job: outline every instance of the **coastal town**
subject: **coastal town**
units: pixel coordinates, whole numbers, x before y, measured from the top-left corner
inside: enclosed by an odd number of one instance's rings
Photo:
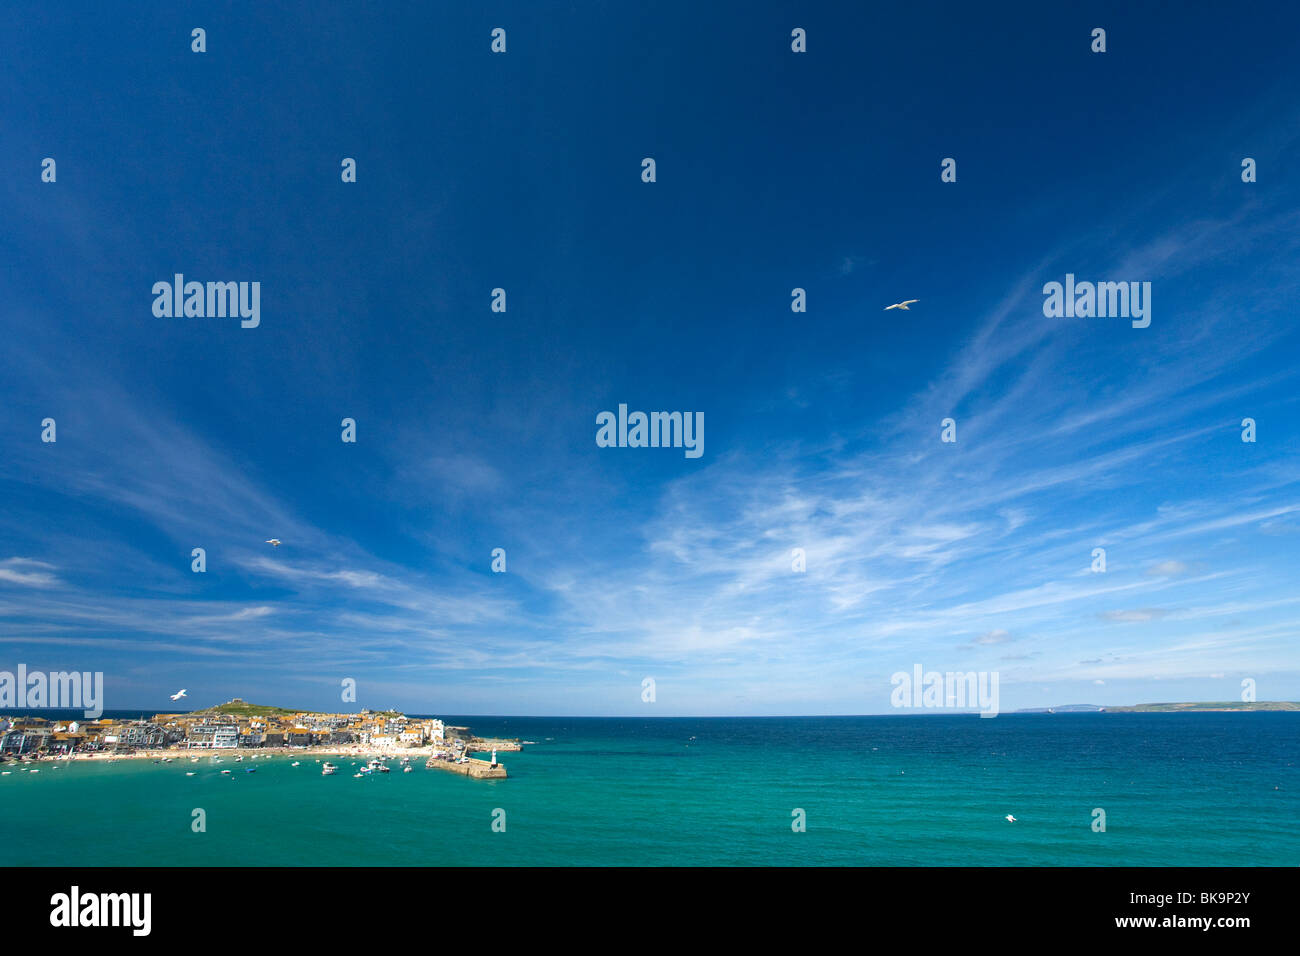
[[[415,757],[423,757],[429,769],[442,769],[478,778],[505,778],[506,772],[496,754],[521,749],[520,740],[479,738],[466,727],[450,726],[440,719],[412,717],[393,711],[362,711],[350,714],[307,712],[248,704],[237,697],[217,707],[186,713],[161,713],[132,720],[108,717],[92,720],[59,720],[30,716],[0,718],[0,764],[35,764],[46,760],[148,758],[167,763],[181,758],[241,761],[282,755],[371,757],[368,769],[387,772],[386,759],[400,760],[404,771]],[[487,761],[469,756],[473,753],[491,754]]]

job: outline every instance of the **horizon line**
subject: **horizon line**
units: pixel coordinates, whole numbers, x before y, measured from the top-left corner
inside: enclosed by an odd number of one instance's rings
[[[956,716],[983,716],[979,709],[917,708],[900,708],[896,711],[877,713],[736,714],[698,715],[569,714],[443,713],[452,717],[536,719],[648,719],[663,720],[700,719],[795,719],[828,718]],[[1000,711],[993,716],[1036,715],[1065,708],[1087,707],[1096,709],[1068,711],[1072,713],[1109,712],[1116,708],[1170,705],[1235,705],[1231,710],[1249,710],[1251,706],[1270,704],[1290,704],[1300,708],[1300,701],[1267,700],[1248,702],[1218,701],[1154,701],[1135,704],[1094,705],[1090,704],[1070,704]],[[171,711],[152,708],[129,707],[107,708],[103,711],[149,713],[154,715],[171,714],[178,716],[199,714],[223,705],[187,711]],[[80,707],[41,708],[36,712],[0,707],[0,716],[39,716],[39,710],[50,712],[83,711]],[[290,708],[277,705],[249,705],[257,707],[274,707],[296,714],[359,714],[363,711],[334,711]],[[398,713],[404,716],[439,716],[400,709],[363,708],[373,713]]]

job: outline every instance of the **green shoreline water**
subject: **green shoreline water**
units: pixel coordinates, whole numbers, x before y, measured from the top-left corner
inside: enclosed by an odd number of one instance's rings
[[[1289,865],[1300,864],[1300,715],[1285,713],[928,717],[622,720],[618,719],[454,718],[484,735],[524,737],[539,744],[503,756],[510,778],[484,782],[424,768],[358,779],[346,758],[335,776],[322,777],[315,757],[221,763],[82,762],[0,777],[0,863],[7,865],[230,865]],[[790,829],[795,808],[806,811],[807,832]],[[1106,811],[1107,832],[1092,831],[1095,807]],[[196,807],[206,814],[206,833],[190,830]],[[505,810],[506,832],[491,829],[497,809]]]

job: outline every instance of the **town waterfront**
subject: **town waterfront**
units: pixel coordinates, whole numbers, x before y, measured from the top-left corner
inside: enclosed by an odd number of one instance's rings
[[[353,756],[342,757],[338,775],[322,777],[315,753],[245,761],[153,763],[149,760],[41,762],[39,775],[8,762],[0,782],[0,864],[16,865],[907,865],[1294,866],[1300,863],[1300,713],[1196,713],[1035,715],[665,719],[448,717],[479,735],[536,741],[502,757],[509,779],[480,781],[424,768],[354,779]],[[806,812],[806,833],[791,830],[796,808]],[[204,810],[206,832],[192,832],[193,810]],[[505,833],[492,829],[497,809],[505,811]],[[1106,832],[1092,829],[1098,808],[1105,812]]]

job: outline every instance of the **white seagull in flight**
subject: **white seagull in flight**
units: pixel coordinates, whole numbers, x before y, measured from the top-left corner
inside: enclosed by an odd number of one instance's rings
[[[912,299],[890,305],[884,309],[886,311],[896,309],[907,311],[910,311],[909,305],[920,301],[915,299]]]
[[[266,543],[270,544],[274,547],[280,546],[281,542],[278,538],[267,539]]]
[[[174,695],[170,695],[170,700],[175,701],[186,696],[186,689],[182,689]]]

